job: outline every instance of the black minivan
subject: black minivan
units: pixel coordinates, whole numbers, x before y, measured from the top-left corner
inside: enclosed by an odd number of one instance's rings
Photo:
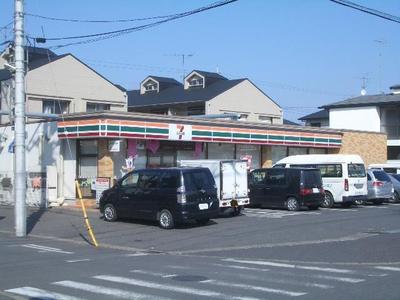
[[[322,185],[321,174],[319,169],[309,168],[265,168],[253,170],[249,175],[250,204],[262,207],[283,207],[291,211],[299,210],[303,206],[307,206],[310,210],[318,209],[324,198],[324,191]]]
[[[114,221],[120,217],[142,219],[157,220],[161,228],[168,229],[173,228],[175,223],[194,220],[201,224],[206,224],[210,219],[218,216],[219,206],[219,202],[217,196],[217,190],[213,176],[208,168],[161,168],[157,169],[145,169],[132,171],[119,180],[113,187],[103,192],[99,205],[100,211],[106,221]]]

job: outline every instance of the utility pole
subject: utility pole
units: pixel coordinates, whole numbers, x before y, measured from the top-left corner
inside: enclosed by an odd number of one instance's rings
[[[15,149],[14,153],[15,163],[14,176],[15,214],[15,228],[17,237],[26,237],[26,175],[25,152],[25,84],[25,64],[24,49],[23,45],[24,41],[24,22],[23,5],[24,0],[15,0],[15,21],[14,25],[15,41]]]
[[[175,55],[173,56],[182,57],[182,81],[184,84],[183,80],[184,81],[186,69],[185,71],[185,58],[194,56],[194,54],[173,54]]]

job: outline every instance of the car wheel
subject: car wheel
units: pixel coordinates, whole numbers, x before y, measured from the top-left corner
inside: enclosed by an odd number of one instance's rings
[[[163,209],[159,214],[159,226],[164,229],[172,229],[174,226],[174,222],[173,217],[170,211],[166,209]]]
[[[323,201],[321,205],[321,207],[326,208],[332,208],[334,204],[334,199],[331,193],[329,192],[325,192],[325,196]]]
[[[393,202],[396,203],[400,202],[400,197],[397,191],[395,191],[393,195]]]
[[[384,201],[383,199],[375,199],[374,201],[373,199],[373,204],[378,205],[382,205]]]
[[[362,200],[356,200],[355,203],[357,205],[363,205],[364,203],[364,201]]]
[[[289,197],[286,201],[286,207],[288,211],[298,211],[300,208],[300,206],[297,199],[293,197]]]
[[[209,221],[211,219],[207,218],[204,218],[200,219],[196,219],[196,222],[200,225],[206,225]]]
[[[315,205],[307,207],[310,209],[308,210],[318,210],[319,209],[319,205]]]
[[[110,204],[106,204],[104,208],[104,214],[103,212],[104,218],[105,220],[109,222],[113,222],[117,220],[118,216],[117,217],[117,212],[114,206],[115,205]]]

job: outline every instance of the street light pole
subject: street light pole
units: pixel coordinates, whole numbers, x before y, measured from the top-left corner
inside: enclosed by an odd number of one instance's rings
[[[15,34],[15,113],[15,164],[14,175],[15,185],[14,189],[15,201],[15,228],[17,237],[26,237],[26,176],[25,153],[25,77],[25,64],[24,49],[23,45],[24,41],[24,25],[23,0],[15,0],[15,24],[14,28]]]

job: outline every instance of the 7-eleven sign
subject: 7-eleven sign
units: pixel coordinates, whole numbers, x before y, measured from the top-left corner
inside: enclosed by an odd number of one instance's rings
[[[191,125],[179,124],[169,124],[169,138],[170,140],[174,140],[191,141],[192,139],[192,127]]]

